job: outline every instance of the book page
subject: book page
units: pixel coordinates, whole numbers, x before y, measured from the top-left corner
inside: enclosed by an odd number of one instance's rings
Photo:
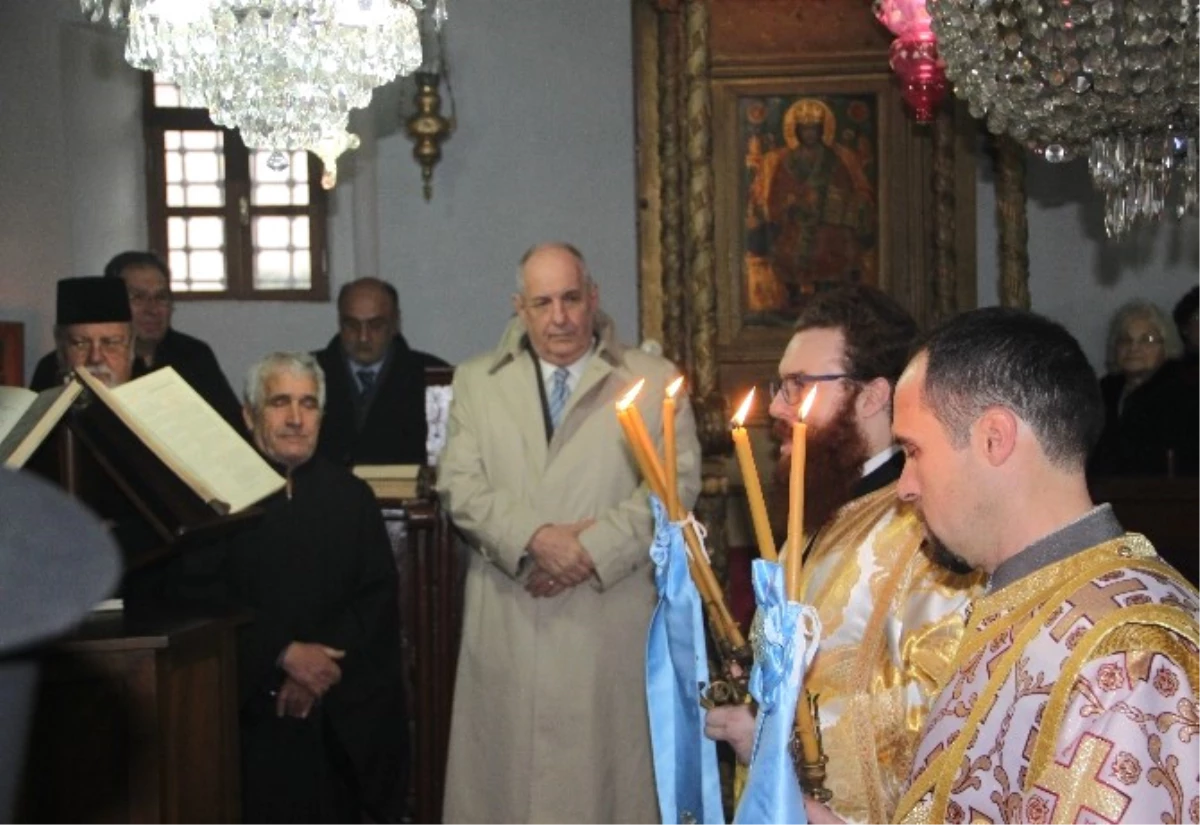
[[[109,391],[109,404],[115,398],[114,412],[121,414],[121,407],[137,426],[131,427],[171,467],[179,472],[181,478],[208,502],[215,499],[228,504],[231,514],[243,510],[283,487],[286,481],[172,368],[165,367]]]
[[[0,391],[0,437],[7,436],[37,397],[37,393],[27,389],[19,387],[1,386]]]
[[[66,384],[48,389],[38,394],[18,388],[0,387],[0,432],[6,432],[0,443],[0,459],[5,467],[16,469],[22,467],[63,417],[83,389],[78,381],[73,380]],[[15,420],[11,420],[10,413],[22,404],[25,410]],[[3,392],[17,388],[23,395],[19,396],[15,393]],[[7,406],[13,401],[17,402],[11,407]]]

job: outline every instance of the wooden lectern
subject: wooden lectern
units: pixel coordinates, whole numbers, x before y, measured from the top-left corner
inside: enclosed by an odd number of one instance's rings
[[[244,616],[192,616],[115,611],[93,613],[75,633],[53,646],[45,657],[18,816],[28,822],[237,822],[240,818],[240,783],[236,630]],[[231,516],[199,498],[101,403],[72,410],[30,462],[30,468],[47,475],[105,517],[117,519],[116,535],[129,541],[122,547],[127,572],[254,520],[260,514],[253,508]],[[138,522],[123,537],[121,519]]]

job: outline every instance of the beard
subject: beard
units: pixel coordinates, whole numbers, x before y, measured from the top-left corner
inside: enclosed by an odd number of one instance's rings
[[[925,528],[926,538],[924,545],[928,555],[935,564],[956,574],[963,575],[972,572],[973,568],[965,559],[954,553],[943,543],[941,539],[931,532],[926,524]]]
[[[858,427],[853,410],[858,393],[857,386],[845,399],[828,423],[819,428],[810,427],[807,434],[805,480],[804,524],[809,535],[820,528],[840,507],[851,499],[854,486],[861,477],[862,467],[869,457],[867,441]],[[791,467],[791,456],[781,454],[775,468],[773,489],[770,498],[770,512],[773,529],[780,535],[786,535]],[[792,439],[792,427],[790,423],[775,420],[772,425],[773,433],[779,442]]]
[[[97,378],[109,388],[115,388],[117,385],[116,378],[111,369],[105,364],[99,364],[97,365],[85,365],[83,368],[92,375]]]

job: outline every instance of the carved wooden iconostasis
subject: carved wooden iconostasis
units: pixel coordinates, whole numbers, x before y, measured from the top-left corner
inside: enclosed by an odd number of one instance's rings
[[[911,310],[923,327],[975,305],[975,124],[960,106],[944,105],[935,124],[920,126],[907,114],[888,62],[889,32],[873,18],[869,0],[633,0],[637,98],[641,337],[662,341],[665,355],[680,364],[688,378],[706,456],[706,492],[720,495],[733,471],[728,460],[728,415],[752,385],[762,387],[774,376],[797,311],[812,294],[849,280],[876,285]],[[773,461],[766,435],[766,393],[759,394],[750,423],[765,485]]]

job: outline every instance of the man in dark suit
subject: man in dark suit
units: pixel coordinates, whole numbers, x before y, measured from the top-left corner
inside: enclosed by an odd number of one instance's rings
[[[399,298],[394,286],[376,278],[364,278],[344,284],[338,296],[339,332],[323,350],[314,353],[327,377],[327,401],[317,451],[340,464],[426,464],[425,367],[448,365],[434,355],[411,349],[400,332]]]
[[[128,251],[116,255],[105,268],[104,277],[123,280],[128,294],[135,340],[135,353],[132,377],[136,378],[163,367],[171,366],[216,410],[240,432],[244,432],[240,403],[223,373],[211,348],[203,341],[175,330],[170,326],[173,307],[169,271],[165,263],[152,252]],[[30,387],[39,391],[61,383],[62,360],[51,352],[38,361]]]

